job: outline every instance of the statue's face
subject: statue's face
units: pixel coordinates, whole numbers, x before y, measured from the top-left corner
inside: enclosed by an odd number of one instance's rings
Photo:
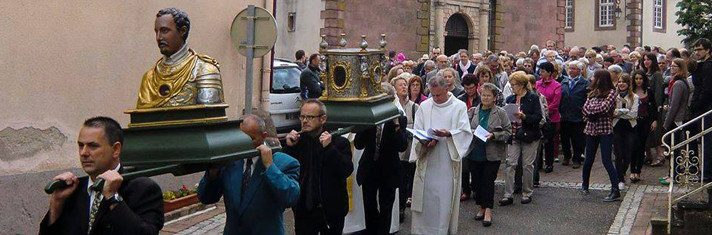
[[[157,44],[161,53],[166,56],[170,56],[177,52],[184,45],[183,35],[187,33],[187,28],[185,27],[177,28],[172,15],[168,14],[156,18],[154,32],[155,30]]]

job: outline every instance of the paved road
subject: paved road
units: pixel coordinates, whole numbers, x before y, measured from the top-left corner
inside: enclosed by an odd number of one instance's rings
[[[621,206],[621,202],[608,203],[602,202],[602,198],[608,193],[609,185],[607,176],[599,158],[594,164],[591,176],[591,195],[583,196],[575,189],[580,187],[581,177],[581,169],[575,169],[555,163],[555,172],[547,174],[541,173],[542,188],[535,189],[532,203],[527,205],[520,204],[515,194],[515,204],[504,207],[495,206],[493,213],[493,226],[488,228],[482,227],[481,222],[472,219],[478,209],[473,200],[464,202],[460,206],[459,234],[574,234],[578,235],[589,234],[607,234],[612,226],[617,215],[632,226],[634,220],[638,221],[637,230],[624,230],[629,232],[645,230],[651,213],[645,212],[643,217],[636,220],[637,209],[640,205],[640,198],[633,204],[634,198],[629,198],[629,205]],[[225,214],[221,212],[193,223],[178,234],[222,234],[225,221]],[[657,177],[665,174],[669,166],[653,168],[645,166],[643,170],[641,186],[649,185],[649,193],[660,193],[666,190],[657,183]],[[294,234],[293,230],[294,226],[292,213],[288,210],[284,215],[285,225],[288,234]],[[399,234],[409,234],[410,226],[410,217],[409,213],[401,227]],[[503,176],[500,169],[495,201],[503,194],[502,180]],[[626,218],[630,213],[634,217]],[[643,197],[642,191],[638,197]]]
[[[515,199],[515,204],[504,207],[495,206],[493,213],[493,226],[486,228],[482,226],[480,221],[476,221],[472,219],[477,210],[477,205],[471,200],[462,203],[460,207],[459,228],[459,234],[575,234],[579,235],[588,234],[607,234],[619,208],[620,202],[605,203],[600,200],[606,195],[607,191],[593,190],[589,196],[582,196],[577,190],[568,188],[539,188],[535,190],[534,200],[531,204],[525,205],[520,204],[518,199]],[[223,213],[183,231],[184,234],[221,234],[225,221],[225,215]],[[293,234],[293,219],[291,211],[286,211],[285,216],[285,224],[288,234]],[[409,213],[401,227],[399,234],[409,234],[410,228],[410,217]],[[497,186],[497,195],[501,195],[503,186]]]

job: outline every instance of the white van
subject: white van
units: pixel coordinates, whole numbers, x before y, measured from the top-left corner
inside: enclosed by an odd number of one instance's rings
[[[287,133],[293,129],[297,131],[301,129],[299,118],[300,110],[300,77],[301,71],[296,63],[282,59],[275,59],[273,62],[272,79],[270,82],[270,92],[269,96],[270,102],[269,111],[275,125],[277,133]]]

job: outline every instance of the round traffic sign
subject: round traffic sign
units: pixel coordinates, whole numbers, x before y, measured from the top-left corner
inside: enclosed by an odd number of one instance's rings
[[[240,54],[247,56],[246,52],[249,47],[254,48],[254,57],[259,57],[265,55],[273,48],[277,38],[277,30],[275,18],[268,11],[263,8],[258,7],[254,7],[254,14],[250,14],[249,7],[240,12],[233,20],[230,31],[231,41]],[[252,19],[254,20],[254,25],[253,32],[248,32],[248,21]],[[254,43],[250,44],[247,37],[253,35],[254,35]]]

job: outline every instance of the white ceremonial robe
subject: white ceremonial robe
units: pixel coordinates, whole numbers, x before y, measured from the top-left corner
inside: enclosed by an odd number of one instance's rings
[[[424,130],[433,129],[448,129],[453,136],[440,138],[436,146],[429,149],[416,140],[412,146],[410,160],[416,162],[416,169],[413,181],[412,203],[411,207],[412,213],[412,225],[411,234],[456,234],[458,226],[459,204],[459,198],[461,190],[461,160],[466,154],[473,137],[467,113],[466,104],[448,93],[449,99],[441,104],[435,104],[432,98],[422,102],[416,113],[414,129]]]

